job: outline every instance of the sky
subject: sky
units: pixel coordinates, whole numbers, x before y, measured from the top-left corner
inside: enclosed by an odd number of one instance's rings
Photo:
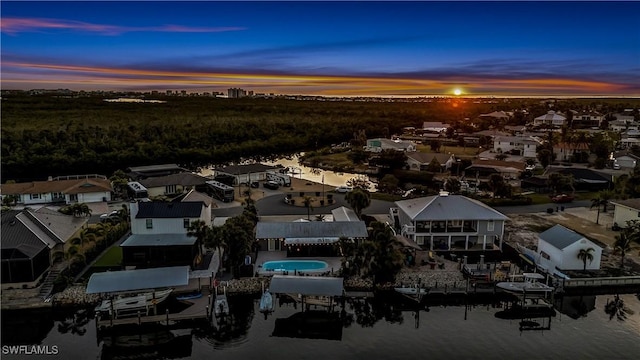
[[[0,2],[1,24],[1,89],[47,89],[147,91],[151,90],[222,91],[237,87],[257,93],[295,94],[333,96],[432,96],[453,95],[456,89],[464,96],[640,96],[640,2],[554,2],[550,1],[484,2],[479,1],[419,2],[339,2],[274,2],[144,1],[140,2],[56,1],[4,1]]]

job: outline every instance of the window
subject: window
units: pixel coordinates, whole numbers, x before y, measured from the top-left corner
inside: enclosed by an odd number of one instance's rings
[[[184,219],[183,222],[184,228],[189,228],[190,222],[191,221],[187,218],[188,219]]]
[[[419,245],[424,245],[424,238],[426,237],[422,236],[416,236],[416,243]]]
[[[541,257],[543,257],[545,259],[550,260],[550,255],[549,255],[543,251],[540,252]]]
[[[494,231],[494,229],[495,225],[493,220],[489,220],[487,224],[487,231]]]
[[[176,185],[167,185],[165,188],[165,193],[168,194],[173,194],[177,193],[177,189]]]
[[[40,194],[30,194],[30,198],[33,199],[40,199]]]
[[[450,220],[448,226],[450,227],[457,228],[462,227],[463,223],[463,221],[461,220]]]
[[[146,219],[146,228],[148,229],[152,229],[153,227],[153,223],[152,219]]]

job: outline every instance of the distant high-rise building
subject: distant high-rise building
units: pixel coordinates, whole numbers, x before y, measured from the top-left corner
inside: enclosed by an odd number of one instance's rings
[[[238,98],[245,97],[247,93],[246,92],[244,89],[238,88],[229,88],[227,94],[228,94],[228,98]]]

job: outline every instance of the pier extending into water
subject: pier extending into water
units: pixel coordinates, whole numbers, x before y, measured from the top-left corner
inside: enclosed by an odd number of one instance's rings
[[[635,293],[640,292],[640,276],[623,276],[619,277],[607,277],[585,278],[563,279],[557,281],[555,285],[558,292],[565,293],[569,293],[590,294],[595,295],[599,294],[624,293]]]

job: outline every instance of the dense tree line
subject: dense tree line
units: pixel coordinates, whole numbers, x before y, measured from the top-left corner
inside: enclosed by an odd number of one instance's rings
[[[424,102],[301,101],[282,99],[224,99],[205,97],[155,97],[167,103],[127,103],[105,102],[103,96],[67,97],[44,95],[31,96],[25,94],[3,94],[1,111],[2,121],[2,177],[6,180],[40,180],[50,176],[89,173],[111,174],[115,171],[126,167],[166,163],[174,163],[192,169],[211,164],[227,163],[249,158],[266,158],[319,149],[330,144],[348,141],[358,132],[366,133],[368,137],[389,136],[408,126],[420,128],[424,121],[463,122],[495,109],[497,104],[440,101]],[[524,102],[512,102],[509,107],[525,106]]]
[[[45,96],[7,95],[2,98],[2,178],[20,181],[45,178],[51,176],[84,173],[110,174],[125,167],[165,163],[176,163],[192,169],[212,163],[227,163],[250,157],[270,157],[317,149],[330,144],[349,140],[354,132],[364,130],[370,137],[399,132],[403,126],[421,126],[423,121],[449,121],[453,111],[445,104],[299,101],[280,99],[220,99],[200,97],[173,97],[161,104],[133,103],[107,103],[100,97],[62,98],[49,95]]]

